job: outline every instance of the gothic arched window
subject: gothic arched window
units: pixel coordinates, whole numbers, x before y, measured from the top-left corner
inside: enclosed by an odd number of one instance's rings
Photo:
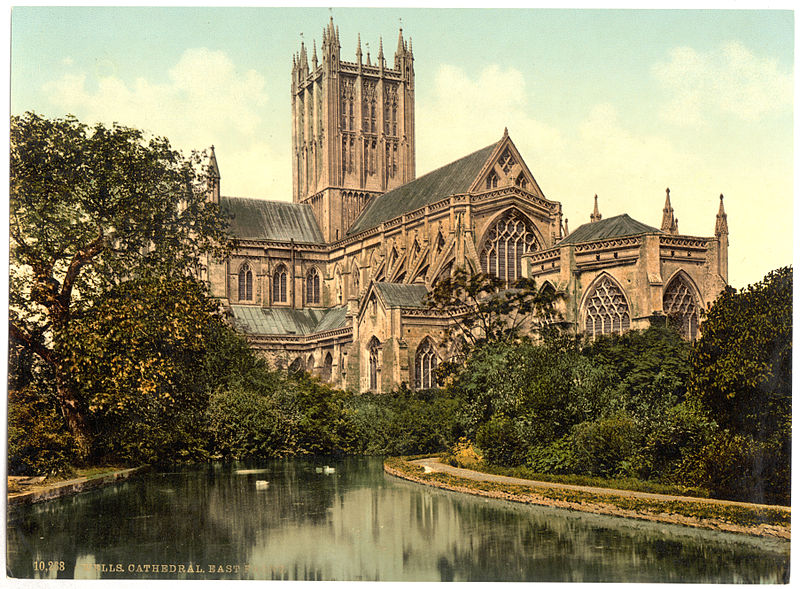
[[[415,389],[420,390],[429,389],[435,387],[435,372],[438,360],[430,339],[426,338],[417,349],[415,361]]]
[[[493,170],[489,175],[486,180],[486,189],[490,189],[497,188],[498,184],[498,176]]]
[[[312,304],[316,304],[320,302],[320,279],[319,274],[316,269],[312,267],[308,273],[306,279],[306,302]]]
[[[282,303],[287,302],[287,270],[285,265],[281,264],[276,269],[273,275],[273,290],[272,288],[273,296],[273,302]]]
[[[376,392],[378,389],[380,378],[380,355],[381,345],[379,340],[375,337],[373,337],[370,342],[368,347],[369,359],[369,389]]]
[[[516,211],[512,210],[497,221],[489,230],[480,255],[480,260],[483,273],[494,276],[509,283],[516,281],[521,275],[521,260],[523,254],[536,250],[538,246],[532,225],[526,218]]]
[[[699,310],[693,290],[685,277],[678,273],[670,282],[665,289],[663,300],[663,309],[669,320],[675,322],[681,335],[687,340],[694,341],[697,337],[699,321]]]
[[[244,264],[241,268],[238,275],[238,299],[250,301],[253,299],[253,275],[251,270],[247,264]]]
[[[608,276],[603,276],[595,285],[586,301],[585,332],[593,337],[601,335],[620,334],[630,328],[630,311],[625,297],[619,286]]]

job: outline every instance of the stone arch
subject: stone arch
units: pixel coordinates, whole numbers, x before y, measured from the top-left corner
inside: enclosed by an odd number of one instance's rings
[[[487,225],[477,249],[482,272],[496,277],[507,282],[512,283],[522,276],[522,258],[523,254],[540,249],[544,242],[533,221],[525,214],[516,207],[509,207],[495,215]]]
[[[702,299],[694,282],[684,270],[678,270],[665,284],[662,301],[664,313],[667,317],[667,321],[673,323],[684,338],[693,342],[697,337],[699,327],[701,303]]]
[[[353,258],[351,265],[351,269],[350,273],[351,277],[351,283],[353,296],[357,297],[360,295],[361,285],[360,269],[356,260]]]
[[[602,335],[621,334],[630,329],[631,323],[631,307],[628,297],[621,285],[607,272],[602,272],[593,282],[584,294],[581,306],[581,324],[585,333],[593,338]]]
[[[291,373],[296,373],[304,369],[303,362],[300,357],[296,357],[288,366],[288,371]]]
[[[313,354],[310,354],[307,359],[306,364],[306,369],[310,374],[313,373],[315,366],[315,362]]]
[[[238,276],[238,301],[253,301],[253,272],[248,262],[244,261],[239,267]]]
[[[324,359],[322,367],[322,371],[321,375],[324,381],[329,382],[331,381],[332,374],[333,358],[331,352],[327,352]]]
[[[435,373],[439,360],[434,343],[430,336],[426,336],[420,343],[416,350],[414,363],[415,369],[415,390],[422,390],[436,387],[436,377]]]

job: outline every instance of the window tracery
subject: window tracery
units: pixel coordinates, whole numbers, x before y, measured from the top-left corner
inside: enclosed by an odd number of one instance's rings
[[[276,269],[273,275],[273,302],[279,303],[283,303],[287,302],[287,270],[285,265],[281,264]]]
[[[377,391],[378,389],[380,370],[380,357],[381,345],[379,340],[374,335],[368,346],[369,360],[369,387],[371,391]]]
[[[691,341],[696,340],[699,323],[699,309],[692,289],[688,282],[682,275],[678,274],[668,285],[664,292],[663,303],[664,312],[670,320],[676,322],[679,331],[684,338]]]
[[[253,275],[250,267],[245,263],[240,269],[238,276],[238,299],[250,301],[253,299]]]
[[[521,265],[522,255],[538,249],[538,245],[532,225],[526,218],[516,211],[512,210],[497,221],[489,230],[480,254],[481,267],[484,273],[493,276],[510,283],[521,277]]]
[[[308,273],[306,279],[306,302],[312,304],[318,304],[320,301],[320,278],[316,268],[312,267]]]
[[[621,334],[630,328],[630,311],[624,294],[618,285],[608,276],[603,276],[595,285],[586,302],[585,332],[593,338],[602,335]]]
[[[417,349],[415,361],[415,389],[420,390],[434,388],[436,385],[435,372],[437,365],[438,359],[432,344],[430,338],[426,338]]]

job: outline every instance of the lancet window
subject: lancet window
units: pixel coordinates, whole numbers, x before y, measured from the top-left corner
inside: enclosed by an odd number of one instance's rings
[[[373,337],[368,346],[369,364],[369,387],[371,391],[377,391],[380,378],[380,356],[381,346],[380,342],[377,338]]]
[[[246,263],[241,268],[238,275],[238,299],[241,300],[251,301],[253,298],[253,274],[250,268]]]
[[[663,309],[670,322],[674,322],[684,339],[694,341],[697,337],[699,322],[699,310],[693,290],[686,279],[680,273],[670,282],[665,290],[663,300]]]
[[[316,304],[320,302],[320,277],[318,271],[312,267],[308,273],[306,279],[306,302],[312,304]]]
[[[585,332],[593,338],[601,335],[620,334],[630,329],[630,312],[627,301],[620,287],[609,276],[603,276],[595,285],[586,301]]]
[[[417,390],[432,389],[436,385],[435,372],[438,360],[433,346],[430,339],[426,338],[417,349],[415,361],[415,385]]]
[[[272,287],[273,295],[273,302],[279,303],[283,303],[287,302],[287,270],[285,265],[281,264],[276,269],[273,275],[273,283]]]
[[[484,244],[480,254],[480,259],[483,272],[510,283],[521,277],[521,264],[523,254],[536,250],[538,246],[532,224],[522,215],[516,211],[511,211],[499,219],[489,230]]]

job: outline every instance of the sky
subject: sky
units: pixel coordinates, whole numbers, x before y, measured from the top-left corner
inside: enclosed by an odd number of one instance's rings
[[[793,194],[794,14],[787,10],[600,10],[352,8],[286,8],[14,7],[11,19],[11,113],[34,111],[53,118],[73,114],[84,122],[120,123],[166,137],[185,152],[215,145],[225,195],[291,200],[290,65],[303,40],[312,51],[331,15],[340,31],[342,61],[355,61],[357,34],[374,61],[381,37],[388,63],[392,62],[399,26],[413,43],[416,92],[417,176],[499,140],[506,127],[547,198],[561,202],[571,231],[589,220],[595,193],[604,218],[624,213],[659,228],[667,186],[682,235],[712,236],[721,192],[724,196],[730,232],[729,281],[737,288],[761,279],[769,270],[792,263]]]

